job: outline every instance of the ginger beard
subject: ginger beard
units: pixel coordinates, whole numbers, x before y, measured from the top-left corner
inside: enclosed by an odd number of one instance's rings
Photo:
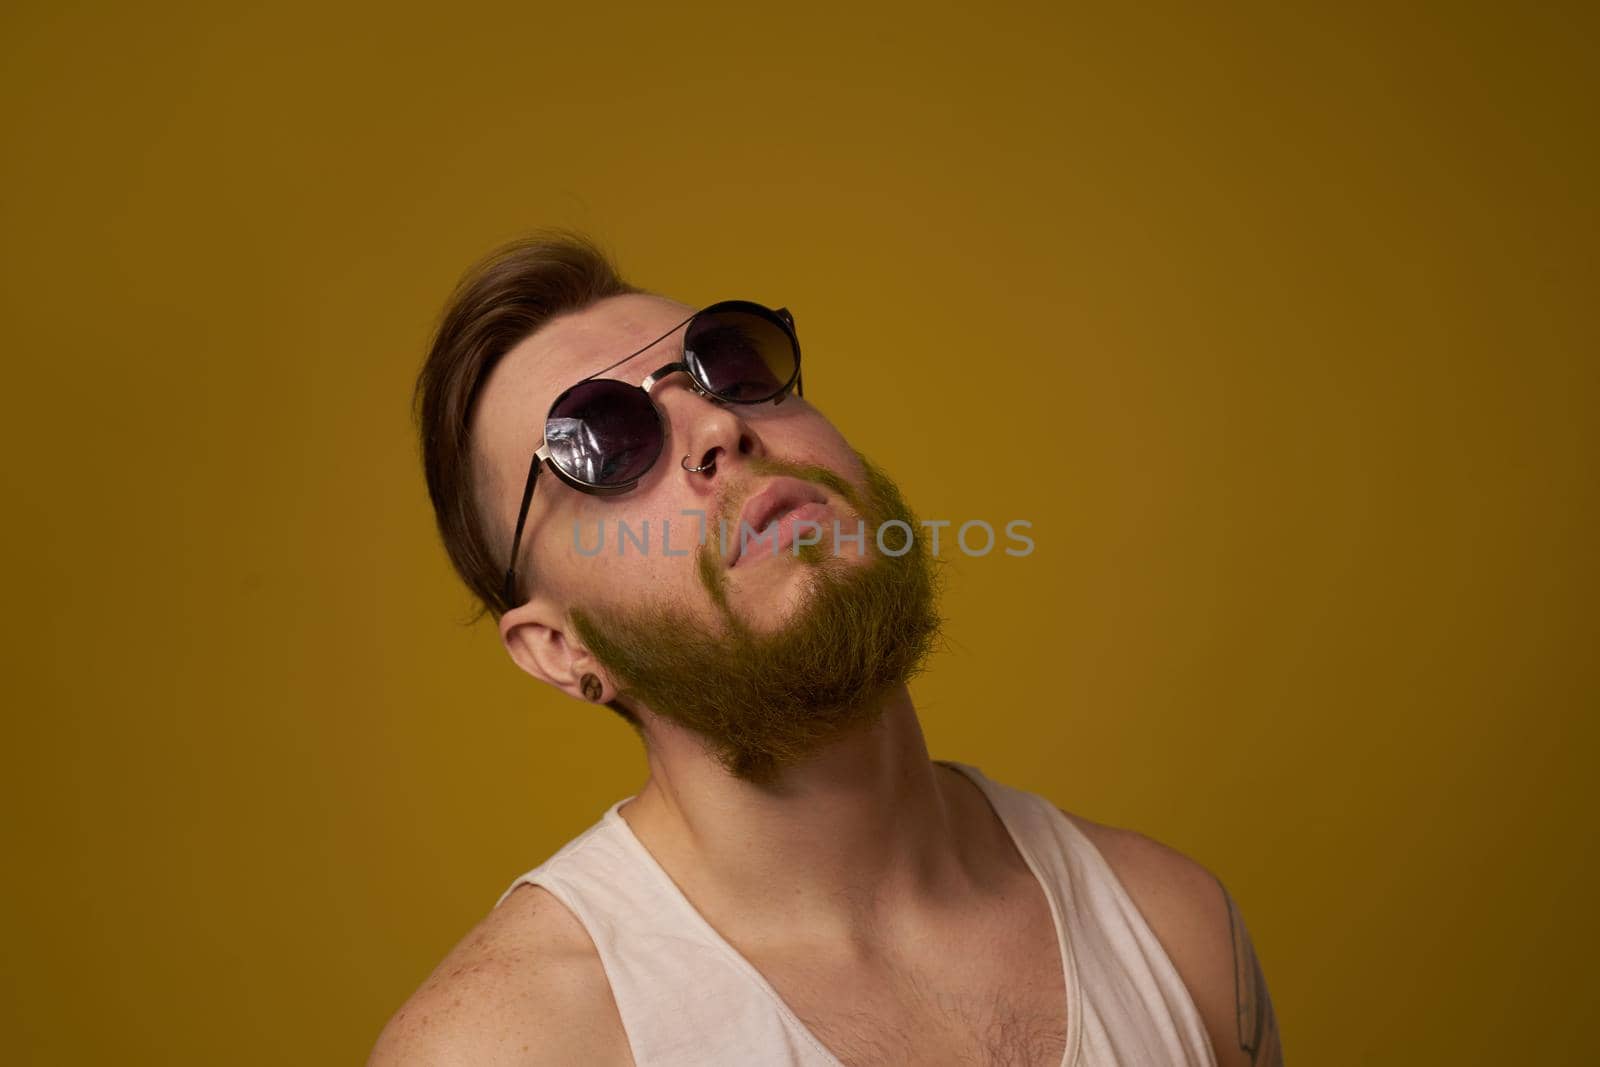
[[[718,541],[719,516],[708,516],[706,542],[698,551],[699,575],[721,620],[716,626],[678,604],[659,604],[629,611],[571,608],[573,629],[619,685],[618,699],[630,707],[641,705],[698,735],[730,774],[756,784],[767,783],[829,742],[875,722],[881,714],[881,697],[919,672],[939,633],[935,565],[920,537],[899,557],[877,550],[876,534],[882,524],[899,518],[907,526],[884,531],[884,544],[894,551],[918,525],[891,478],[863,458],[867,484],[864,494],[829,469],[764,459],[751,464],[755,473],[786,475],[817,482],[845,499],[865,522],[865,559],[851,564],[837,557],[830,528],[819,545],[784,550],[789,564],[806,568],[806,587],[790,618],[772,632],[756,632],[729,608]],[[854,532],[855,525],[840,518],[841,531]],[[736,515],[729,534],[738,537]]]

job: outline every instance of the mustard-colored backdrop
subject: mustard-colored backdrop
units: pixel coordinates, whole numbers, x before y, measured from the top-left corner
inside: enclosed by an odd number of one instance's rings
[[[1033,557],[951,558],[949,645],[915,687],[932,748],[1099,820],[1136,827],[1195,855],[1227,881],[1253,924],[1293,1064],[1578,1062],[1592,1047],[1594,665],[1596,17],[1578,5],[1139,7],[1116,5],[138,5],[23,3],[3,23],[6,675],[4,1044],[8,1063],[357,1063],[387,1017],[508,884],[642,781],[634,739],[610,714],[552,697],[509,665],[489,625],[460,626],[468,607],[433,532],[407,412],[410,384],[439,306],[464,266],[491,247],[540,224],[585,228],[615,250],[630,277],[694,303],[738,295],[794,308],[806,347],[808,393],[932,518],[1032,521]]]

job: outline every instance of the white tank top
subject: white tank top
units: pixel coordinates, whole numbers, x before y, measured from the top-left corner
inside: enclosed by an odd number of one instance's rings
[[[612,805],[598,822],[509,886],[496,905],[523,883],[541,886],[562,902],[584,926],[599,952],[637,1067],[700,1067],[722,1065],[777,1067],[843,1067],[795,1015],[761,974],[703,919],[618,813],[630,796]],[[1216,1067],[1211,1043],[1192,999],[1163,948],[1096,847],[1046,799],[990,780],[975,766],[939,760],[966,775],[982,789],[1048,898],[1066,982],[1066,1046],[1060,1067]]]

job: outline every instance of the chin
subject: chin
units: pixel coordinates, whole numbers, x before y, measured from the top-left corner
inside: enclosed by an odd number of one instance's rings
[[[734,593],[732,606],[735,614],[757,633],[773,633],[783,628],[803,613],[814,592],[811,580],[816,571],[814,567],[794,558],[765,561],[760,581],[752,581]],[[829,561],[836,567],[843,561]]]
[[[734,611],[755,632],[766,634],[778,631],[802,614],[811,592],[808,582],[797,567],[784,575],[781,582],[765,583],[758,589],[749,589],[744,598],[736,598]]]

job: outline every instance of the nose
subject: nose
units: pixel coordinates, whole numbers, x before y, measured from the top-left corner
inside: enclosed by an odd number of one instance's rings
[[[675,374],[651,389],[651,394],[669,423],[669,441],[673,447],[672,466],[703,468],[695,471],[684,470],[682,474],[697,491],[708,494],[714,492],[720,478],[726,479],[737,462],[735,457],[750,458],[764,455],[764,447],[758,433],[741,414],[738,406],[725,404],[703,394],[692,387],[686,374]]]

